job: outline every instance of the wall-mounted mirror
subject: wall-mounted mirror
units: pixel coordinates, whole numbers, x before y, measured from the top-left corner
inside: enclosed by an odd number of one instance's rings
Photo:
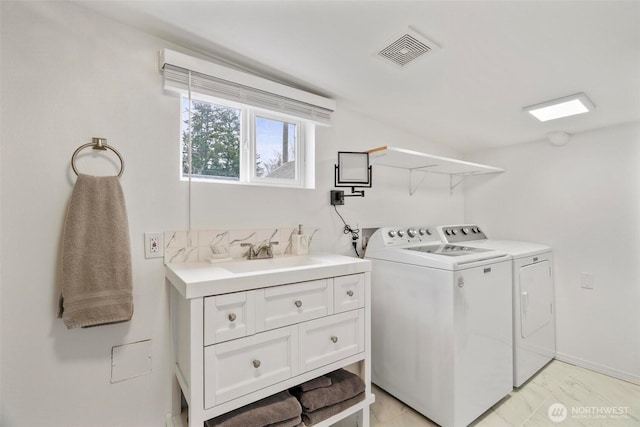
[[[366,152],[338,152],[338,163],[335,167],[335,187],[371,187],[372,172],[369,163],[369,154]]]
[[[372,168],[369,164],[369,154],[366,152],[338,152],[338,162],[335,166],[334,183],[335,187],[351,187],[351,194],[346,194],[341,190],[332,190],[330,193],[330,203],[335,206],[344,204],[344,197],[364,197],[365,193],[364,190],[355,190],[356,187],[363,187],[370,188],[372,185]]]

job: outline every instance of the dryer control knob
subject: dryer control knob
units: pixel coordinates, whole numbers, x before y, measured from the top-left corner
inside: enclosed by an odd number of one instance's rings
[[[426,232],[424,228],[420,228],[419,230],[419,234],[421,235],[425,235]]]
[[[451,232],[453,235],[457,235],[457,230],[453,229],[452,228]]]
[[[397,234],[399,237],[404,237],[405,233],[404,230],[399,230],[398,229]]]
[[[427,235],[432,235],[432,233],[431,229],[427,228],[426,231]]]
[[[470,230],[468,229],[470,228],[465,227],[461,229],[462,233],[466,235],[468,234]]]
[[[413,228],[409,228],[407,231],[408,236],[412,238],[416,236],[417,234],[415,229]]]
[[[445,229],[445,234],[447,235],[451,235],[451,230],[449,229]]]
[[[393,230],[391,230],[388,232],[388,236],[392,238],[395,238],[396,234],[397,233]]]

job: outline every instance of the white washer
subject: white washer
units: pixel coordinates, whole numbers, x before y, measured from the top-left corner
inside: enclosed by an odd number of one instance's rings
[[[494,249],[506,252],[513,257],[513,304],[514,386],[519,387],[556,356],[555,314],[553,270],[552,248],[534,243],[516,241],[488,239],[482,230],[476,225],[471,225],[441,226],[437,228],[443,242],[461,244],[473,247]]]
[[[511,327],[512,309],[511,282],[512,268],[511,257],[503,252],[456,245],[442,245],[434,227],[387,227],[379,229],[369,239],[365,256],[372,261],[372,379],[374,383],[440,425],[446,427],[466,426],[512,390],[512,340]]]

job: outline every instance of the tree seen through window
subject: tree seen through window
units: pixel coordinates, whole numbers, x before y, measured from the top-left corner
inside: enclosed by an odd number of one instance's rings
[[[192,140],[192,176],[214,177],[224,179],[240,180],[240,150],[241,114],[240,110],[224,106],[192,100],[191,136]],[[183,159],[183,175],[188,175],[188,146],[189,142],[188,129],[189,124],[188,115],[188,99],[183,99],[183,125],[182,129]]]

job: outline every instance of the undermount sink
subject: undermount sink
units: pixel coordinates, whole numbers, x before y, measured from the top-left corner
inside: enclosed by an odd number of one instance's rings
[[[232,273],[247,273],[280,269],[311,266],[315,265],[323,263],[319,260],[305,256],[294,256],[290,257],[279,257],[267,259],[242,261],[226,265],[221,265],[222,268]]]

